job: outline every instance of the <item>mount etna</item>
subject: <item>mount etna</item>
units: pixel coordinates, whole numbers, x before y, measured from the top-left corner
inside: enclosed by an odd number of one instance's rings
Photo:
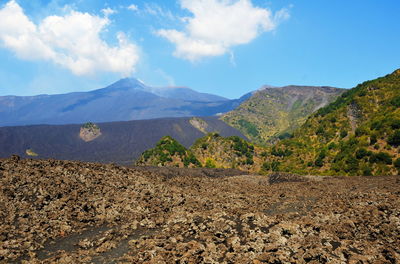
[[[71,124],[91,122],[108,122],[150,119],[168,117],[211,116],[231,111],[252,94],[247,94],[239,99],[231,100],[215,95],[197,92],[189,88],[181,87],[169,87],[161,88],[151,87],[133,78],[126,78],[118,81],[108,87],[88,92],[77,92],[65,94],[29,96],[0,96],[0,126],[8,126],[42,124]]]

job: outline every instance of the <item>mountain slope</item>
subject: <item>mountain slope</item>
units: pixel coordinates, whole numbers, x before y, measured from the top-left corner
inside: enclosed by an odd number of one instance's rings
[[[280,153],[285,155],[272,155],[266,163],[266,169],[273,161],[277,165],[275,169],[307,174],[348,175],[391,175],[399,173],[400,165],[399,155],[400,135],[400,69],[391,74],[371,81],[365,82],[352,89],[347,91],[333,103],[319,110],[309,118],[303,126],[295,132],[293,138],[284,140],[276,145],[271,152]]]
[[[0,127],[0,158],[16,154],[22,157],[49,158],[98,162],[107,163],[131,164],[145,150],[153,147],[162,137],[169,135],[175,138],[185,146],[189,147],[199,138],[210,132],[217,131],[225,136],[239,136],[244,137],[240,132],[214,117],[205,117],[203,118],[196,118],[197,122],[193,122],[194,118],[171,118],[104,123],[80,125],[44,125],[9,127]],[[204,128],[198,127],[196,123],[202,123]]]
[[[107,87],[89,92],[79,92],[56,95],[43,95],[22,97],[16,96],[0,96],[0,126],[8,126],[38,124],[69,124],[91,122],[103,122],[137,120],[167,117],[210,116],[230,111],[240,104],[241,100],[231,100],[211,94],[199,93],[188,88],[177,87],[167,88],[156,88],[147,86],[135,79],[123,79]]]
[[[259,164],[261,164],[260,155],[260,148],[248,142],[243,138],[236,136],[223,137],[216,133],[208,133],[207,135],[196,140],[194,144],[188,149],[180,145],[178,141],[170,137],[164,137],[157,143],[155,148],[150,149],[142,153],[136,164],[139,166],[150,166],[181,167],[196,167],[219,168],[230,168],[239,169],[245,171],[256,171],[260,170]]]
[[[234,127],[238,129],[254,142],[264,145],[273,142],[279,137],[283,137],[304,123],[307,117],[318,109],[328,104],[337,98],[345,90],[336,88],[328,87],[294,86],[288,86],[275,88],[269,87],[265,87],[260,90],[255,92],[249,99],[245,101],[237,108],[223,116],[222,120]]]
[[[170,136],[166,136],[161,138],[154,148],[147,150],[143,153],[135,164],[139,166],[144,165],[158,166],[177,167],[201,167],[200,163],[190,150],[186,148]]]

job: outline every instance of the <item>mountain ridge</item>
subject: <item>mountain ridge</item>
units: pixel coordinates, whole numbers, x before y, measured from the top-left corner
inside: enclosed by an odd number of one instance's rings
[[[328,86],[300,86],[290,85],[292,86],[274,87],[268,86],[261,88],[253,93],[249,99],[245,101],[237,108],[223,115],[221,119],[239,130],[254,142],[263,145],[267,145],[272,143],[281,137],[285,137],[305,122],[306,118],[315,111],[331,102],[338,96],[346,90]]]
[[[216,95],[197,92],[189,88],[181,87],[164,88],[150,87],[138,80],[130,78],[125,78],[103,88],[86,92],[75,92],[55,95],[19,96],[0,96],[0,126],[10,126],[40,124],[72,124],[90,122],[106,122],[136,120],[170,117],[212,116],[232,110],[241,103],[241,99],[230,100]]]

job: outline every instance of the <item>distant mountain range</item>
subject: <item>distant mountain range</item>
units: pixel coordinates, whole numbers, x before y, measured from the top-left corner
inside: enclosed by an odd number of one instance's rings
[[[108,87],[88,92],[77,92],[65,94],[53,95],[23,96],[0,96],[0,126],[8,126],[42,124],[72,124],[90,122],[104,122],[138,120],[168,117],[212,116],[232,110],[251,95],[248,94],[239,99],[231,100],[215,95],[197,92],[189,88],[181,87],[170,87],[162,88],[150,87],[135,79],[127,78],[118,81]]]
[[[174,137],[186,147],[190,146],[199,138],[210,132],[217,132],[224,136],[237,136],[246,139],[239,131],[231,127],[216,117],[207,117],[197,118],[170,118],[117,122],[100,123],[96,124],[98,134],[91,139],[82,135],[82,130],[88,125],[41,125],[0,127],[0,158],[8,157],[13,154],[26,158],[38,158],[42,159],[49,158],[68,160],[75,160],[106,163],[114,163],[132,165],[135,159],[139,157],[146,149],[153,148],[162,137],[168,135]]]

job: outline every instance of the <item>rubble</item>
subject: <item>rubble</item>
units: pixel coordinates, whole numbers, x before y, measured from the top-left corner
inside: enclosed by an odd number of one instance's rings
[[[21,159],[15,156],[0,161],[0,263],[225,263],[399,263],[400,259],[400,177],[326,177],[318,179],[311,177],[300,178],[282,174],[273,176],[245,175],[240,171],[206,170],[142,168],[130,168],[107,165],[66,161]]]

